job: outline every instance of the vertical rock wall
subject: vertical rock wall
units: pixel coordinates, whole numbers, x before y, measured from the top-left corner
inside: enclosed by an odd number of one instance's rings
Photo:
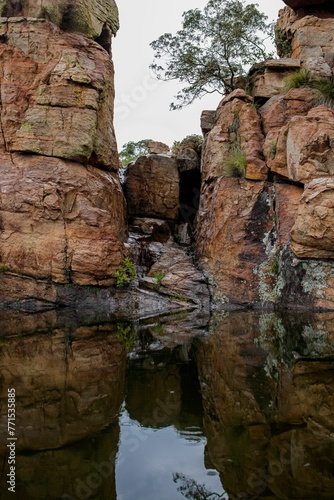
[[[334,219],[333,190],[333,176],[334,112],[326,101],[319,102],[319,95],[311,88],[298,88],[284,91],[284,73],[303,66],[309,69],[313,78],[332,78],[333,66],[330,62],[334,49],[331,36],[334,26],[333,10],[295,12],[287,6],[281,13],[277,27],[291,43],[293,57],[267,62],[263,74],[255,73],[250,79],[250,92],[253,98],[239,89],[223,99],[216,112],[214,122],[207,132],[203,158],[202,172],[203,178],[200,207],[197,219],[197,252],[210,278],[215,302],[229,308],[238,306],[315,309],[334,309],[333,223]]]
[[[3,16],[0,20],[0,125],[0,259],[1,271],[62,283],[95,284],[114,284],[114,274],[126,252],[125,244],[127,232],[125,203],[117,172],[119,164],[113,125],[114,71],[106,36],[116,32],[118,25],[117,9],[113,0],[92,2],[51,2],[1,1],[0,9]]]

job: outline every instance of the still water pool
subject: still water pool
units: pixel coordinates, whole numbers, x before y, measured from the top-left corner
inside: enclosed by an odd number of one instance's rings
[[[185,498],[203,500],[234,499],[334,499],[334,314],[302,315],[281,315],[249,312],[224,314],[199,321],[185,316],[158,318],[131,323],[122,321],[65,322],[52,311],[39,314],[2,313],[0,317],[1,447],[0,497],[27,500],[85,499],[118,500],[181,500]],[[15,389],[15,437],[8,434],[8,389]],[[15,493],[9,491],[10,453],[7,443],[15,443],[14,473]]]

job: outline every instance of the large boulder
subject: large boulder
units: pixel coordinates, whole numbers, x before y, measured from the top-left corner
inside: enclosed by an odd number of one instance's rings
[[[306,257],[327,259],[328,258],[334,258],[334,205],[333,201],[334,189],[334,178],[320,178],[312,181],[307,185],[300,203],[297,217],[291,234],[292,238],[292,242],[291,246],[295,254],[299,257]]]
[[[223,168],[224,164],[235,148],[240,148],[246,159],[246,178],[254,180],[264,180],[267,176],[267,168],[263,159],[263,136],[259,117],[253,103],[253,98],[249,96],[242,89],[237,89],[221,101],[216,112],[215,125],[208,134],[202,160],[202,181],[209,181],[210,179],[219,178],[223,173]]]
[[[178,218],[180,189],[179,186],[179,173],[176,159],[167,156],[159,155],[147,155],[139,158],[133,163],[128,166],[125,181],[125,190],[129,214],[138,216],[155,217],[174,220]]]
[[[93,167],[85,167],[77,163],[39,155],[3,154],[0,159],[0,261],[4,270],[61,283],[96,284],[109,284],[114,282],[114,275],[126,253],[126,215],[124,198],[117,174],[107,173]]]
[[[324,106],[320,106],[310,110],[306,116],[296,116],[292,118],[289,124],[287,135],[287,165],[288,175],[291,180],[304,183],[315,178],[322,177],[334,177],[334,154],[333,150],[334,140],[334,111]]]

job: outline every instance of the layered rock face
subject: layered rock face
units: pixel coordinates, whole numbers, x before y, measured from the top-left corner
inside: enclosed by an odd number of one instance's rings
[[[65,0],[57,0],[57,2],[50,0],[0,0],[0,13],[2,17],[16,17],[21,16],[27,18],[41,18],[46,19],[59,27],[63,30],[82,34],[93,39],[97,39],[102,36],[105,42],[107,36],[115,35],[119,27],[118,10],[114,0],[91,0],[88,2],[84,0],[77,0],[73,1]]]
[[[117,10],[114,2],[47,2],[8,2],[1,2],[1,14],[9,16],[27,16],[2,18],[0,24],[1,79],[0,86],[1,97],[0,224],[0,260],[2,271],[10,272],[59,283],[98,284],[114,284],[114,274],[127,252],[125,245],[127,234],[125,202],[117,173],[119,165],[113,125],[113,64],[107,51],[90,38],[95,38],[102,43],[103,29],[115,33],[118,25]],[[68,34],[60,30],[58,26],[73,32]]]
[[[312,76],[317,77],[322,76],[327,77],[332,75],[332,56],[334,48],[333,38],[331,34],[333,29],[333,19],[334,11],[332,2],[285,2],[293,8],[287,7],[279,11],[279,17],[276,27],[276,34],[281,44],[285,45],[285,50],[289,50],[291,57],[299,59],[302,66],[308,68]]]
[[[312,69],[313,79],[328,77],[327,66],[331,75],[330,56],[334,49],[331,35],[334,25],[334,19],[330,11],[320,15],[310,9],[307,16],[299,16],[287,7],[281,14],[277,29],[289,31],[293,57],[266,63],[263,71],[252,73],[250,81],[252,98],[240,90],[234,91],[220,103],[210,127],[206,125],[209,114],[205,112],[203,129],[206,133],[206,142],[203,154],[201,199],[197,220],[197,251],[210,277],[216,302],[224,307],[251,305],[258,307],[334,309],[333,278],[334,273],[333,252],[333,134],[334,112],[313,88],[295,88],[284,92],[284,74],[301,66]],[[284,24],[283,19],[288,11],[290,24]],[[254,103],[260,106],[258,112],[254,109]],[[313,65],[315,58],[320,65]]]

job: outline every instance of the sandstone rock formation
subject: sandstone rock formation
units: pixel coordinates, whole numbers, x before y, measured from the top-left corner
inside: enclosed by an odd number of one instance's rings
[[[119,28],[118,10],[114,0],[91,0],[87,2],[84,0],[57,0],[57,2],[50,0],[0,0],[0,16],[5,17],[44,18],[63,30],[76,33],[80,33],[90,38],[95,39],[101,38],[102,43],[106,42],[106,36],[110,40],[112,34],[115,35]]]
[[[271,186],[263,182],[255,182],[232,178],[221,177],[213,184],[209,184],[202,189],[201,203],[197,220],[198,230],[197,249],[200,256],[218,286],[220,292],[216,294],[216,300],[223,303],[247,304],[260,301],[257,279],[254,279],[254,271],[264,265],[268,267],[268,276],[262,275],[260,281],[273,280],[269,273],[275,253],[271,256],[267,254],[273,228],[273,198],[274,194]]]
[[[2,14],[33,16],[26,19],[22,17],[0,18],[1,42],[1,99],[0,222],[0,259],[2,270],[59,283],[98,284],[111,284],[115,282],[114,274],[127,252],[126,246],[127,230],[125,201],[117,174],[119,163],[113,125],[113,66],[109,54],[95,42],[86,37],[98,37],[104,25],[111,27],[111,12],[116,13],[114,2],[95,2],[91,10],[82,2],[77,2],[73,12],[78,23],[75,8],[85,9],[92,24],[90,31],[83,23],[81,31],[84,35],[64,33],[55,24],[64,28],[58,17],[73,8],[66,2],[55,3],[21,2],[2,2]],[[39,17],[51,19],[53,23]]]
[[[2,126],[2,142],[6,152],[16,151],[63,158],[109,170],[118,170],[118,161],[116,143],[113,128],[113,88],[110,84],[113,80],[113,65],[107,53],[96,44],[81,36],[63,33],[49,23],[42,20],[26,21],[19,19],[8,22],[3,20],[0,26],[2,35],[6,41],[1,43],[1,70],[5,76],[1,81],[2,100],[1,120]]]
[[[276,27],[276,37],[278,36],[281,46],[290,47],[290,56],[300,60],[301,66],[309,69],[312,76],[316,78],[320,76],[327,77],[331,76],[332,72],[332,55],[334,48],[333,39],[331,35],[334,23],[333,16],[333,7],[331,2],[324,4],[322,10],[309,9],[296,12],[287,7],[279,11],[279,18]],[[319,1],[314,3],[319,6]]]
[[[249,82],[250,92],[253,97],[264,99],[267,99],[280,93],[284,85],[284,79],[288,72],[296,70],[300,68],[300,62],[298,59],[288,58],[282,58],[278,59],[268,60],[261,64],[254,66],[251,70],[249,76]]]
[[[196,224],[196,245],[198,254],[212,284],[212,290],[217,306],[227,308],[250,304],[254,307],[303,308],[334,309],[333,278],[332,230],[333,218],[331,201],[333,172],[332,150],[334,114],[327,99],[319,104],[319,97],[312,87],[285,90],[283,75],[288,68],[295,69],[301,66],[309,69],[313,79],[331,76],[330,56],[334,47],[331,37],[334,14],[324,4],[323,11],[310,10],[295,13],[287,6],[281,13],[276,29],[281,37],[292,46],[292,57],[267,62],[263,67],[254,68],[250,78],[250,96],[239,89],[223,99],[214,115],[205,112],[203,128],[206,138],[203,154],[201,199]],[[233,157],[235,142],[243,156],[243,172],[240,168],[241,157]],[[214,117],[214,124],[205,125],[206,116]],[[254,102],[261,105],[257,114],[254,108]],[[228,176],[243,176],[245,179],[233,179]],[[235,164],[235,170],[231,169],[231,162]]]
[[[239,149],[245,155],[246,165],[246,178],[260,180],[266,179],[267,169],[265,163],[262,158],[263,136],[261,130],[259,117],[255,109],[252,105],[252,98],[245,93],[245,91],[238,89],[222,100],[217,110],[215,125],[210,132],[207,137],[206,145],[203,153],[202,172],[202,181],[206,182],[211,179],[221,177],[225,160],[230,156],[234,149]]]
[[[28,276],[63,283],[70,282],[84,284],[107,284],[114,281],[114,273],[123,256],[126,237],[126,224],[124,199],[117,175],[113,173],[108,173],[90,166],[86,167],[77,163],[38,155],[6,154],[1,156],[2,192],[1,203],[1,262],[7,271],[18,272]],[[92,241],[94,241],[94,252],[92,252]]]
[[[174,220],[178,218],[179,202],[179,174],[176,160],[171,158],[160,155],[151,155],[153,156],[141,157],[133,164],[129,166],[126,173],[125,186],[125,190],[128,206],[128,210],[130,215],[164,218]]]

